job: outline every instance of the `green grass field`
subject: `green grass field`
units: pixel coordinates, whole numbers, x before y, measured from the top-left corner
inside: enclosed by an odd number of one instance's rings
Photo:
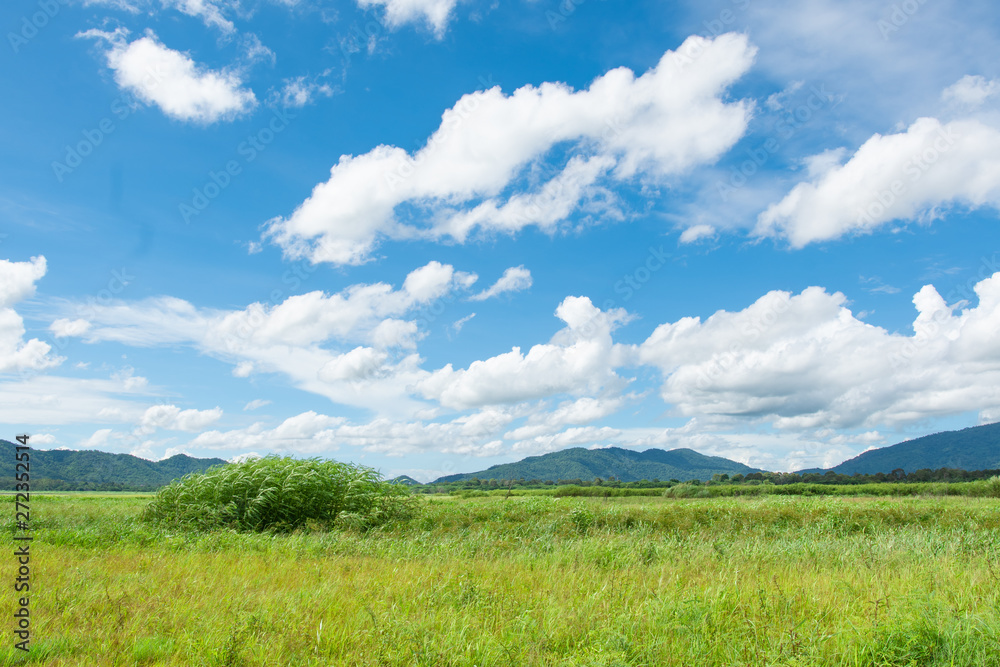
[[[75,665],[956,665],[1000,666],[1000,500],[974,497],[859,498],[774,496],[706,499],[501,497],[421,499],[421,514],[407,524],[363,533],[348,531],[271,534],[172,532],[136,520],[149,496],[32,495],[32,649],[28,657],[13,649],[14,557],[7,557],[2,614],[6,621],[0,664]],[[4,512],[3,553],[13,554],[13,504]]]

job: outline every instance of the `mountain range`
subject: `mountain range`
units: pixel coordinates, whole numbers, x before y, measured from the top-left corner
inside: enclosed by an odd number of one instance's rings
[[[89,450],[80,451],[68,450],[40,450],[32,448],[30,452],[30,481],[32,490],[152,490],[168,484],[173,480],[192,472],[201,472],[212,466],[227,463],[222,458],[195,458],[182,454],[154,462],[127,454],[115,454]],[[0,488],[13,489],[16,482],[15,444],[0,439]]]
[[[539,456],[529,457],[516,463],[500,464],[479,472],[449,475],[438,479],[436,483],[470,480],[474,478],[485,480],[586,480],[614,478],[623,482],[646,480],[665,480],[675,479],[685,481],[697,478],[703,480],[711,479],[714,474],[745,474],[762,471],[728,459],[703,455],[690,449],[676,449],[672,450],[650,449],[642,452],[614,447],[596,449],[572,448]]]
[[[896,469],[902,469],[907,473],[922,469],[936,470],[942,468],[958,469],[971,471],[978,470],[1000,469],[1000,422],[997,423],[938,433],[899,443],[891,446],[870,450],[829,469],[837,473],[852,475],[856,473],[867,474],[888,473]],[[826,472],[828,469],[811,469],[799,472]]]
[[[600,449],[573,448],[524,459],[515,463],[499,464],[482,471],[450,475],[439,478],[434,483],[470,480],[573,480],[616,479],[621,481],[710,479],[715,474],[746,474],[764,471],[721,457],[706,456],[689,449],[635,451],[616,447]],[[153,490],[191,472],[199,472],[226,462],[218,458],[196,458],[181,454],[155,462],[127,454],[114,454],[95,451],[49,450],[32,449],[30,475],[33,490]],[[844,475],[888,473],[901,468],[908,473],[924,469],[950,468],[970,471],[1000,469],[1000,422],[971,428],[934,434],[866,452],[829,469],[813,469],[798,471],[802,473],[833,471]],[[15,444],[0,439],[0,488],[13,489],[15,482]],[[417,481],[405,475],[393,480],[400,484],[417,485]]]

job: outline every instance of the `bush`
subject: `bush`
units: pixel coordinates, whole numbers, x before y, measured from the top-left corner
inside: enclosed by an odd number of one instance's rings
[[[298,459],[272,456],[213,467],[203,473],[190,474],[160,490],[142,513],[141,520],[170,526],[204,529],[230,528],[241,531],[289,531],[309,525],[323,528],[348,527],[364,530],[411,518],[415,514],[417,500],[405,486],[386,482],[372,469],[351,464],[315,459]]]

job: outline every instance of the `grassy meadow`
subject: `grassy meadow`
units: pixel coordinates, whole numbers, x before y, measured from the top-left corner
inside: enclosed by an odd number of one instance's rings
[[[421,498],[416,518],[371,530],[320,530],[314,525],[287,533],[179,530],[138,521],[151,495],[32,495],[32,651],[27,657],[12,648],[14,592],[7,583],[1,611],[6,621],[0,664],[236,666],[251,665],[1000,665],[1000,499],[971,497],[825,497],[781,496],[694,498],[633,497],[561,498],[542,496]],[[4,515],[3,552],[13,554],[13,503]],[[13,581],[14,557],[8,554],[5,570]]]

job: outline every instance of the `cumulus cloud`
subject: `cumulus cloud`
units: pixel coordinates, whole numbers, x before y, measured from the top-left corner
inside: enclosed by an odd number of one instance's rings
[[[468,300],[477,301],[483,301],[498,296],[503,293],[521,291],[530,288],[532,284],[531,272],[522,265],[506,269],[500,279],[487,289],[477,294],[470,296]]]
[[[268,405],[272,403],[272,401],[265,399],[254,399],[249,402],[244,406],[243,411],[250,411],[255,410]]]
[[[740,312],[719,311],[704,321],[689,317],[659,326],[639,348],[639,361],[660,368],[664,379],[660,395],[682,415],[765,420],[779,428],[870,428],[977,410],[988,410],[1000,405],[1000,339],[994,334],[1000,328],[1000,272],[975,285],[980,304],[959,311],[928,284],[912,298],[917,311],[912,335],[893,333],[858,320],[846,306],[846,296],[813,286],[796,295],[781,291],[770,292]]]
[[[200,410],[192,409],[182,410],[174,405],[155,405],[148,408],[144,413],[138,423],[135,433],[145,435],[153,433],[157,429],[171,430],[191,432],[200,431],[220,419],[223,413],[219,407],[208,410]]]
[[[429,451],[476,456],[494,456],[502,452],[502,443],[495,436],[515,418],[515,414],[503,408],[486,408],[475,413],[444,422],[406,421],[379,418],[366,423],[352,423],[343,418],[324,415],[311,411],[286,419],[275,428],[269,429],[259,422],[247,428],[227,431],[211,431],[200,434],[191,442],[191,446],[232,451],[249,450],[256,448],[277,449],[301,455],[320,454],[338,450],[343,445],[391,455]]]
[[[554,410],[550,411],[540,409],[529,417],[524,425],[504,434],[504,439],[525,440],[554,434],[567,425],[575,425],[586,424],[608,416],[619,410],[625,401],[625,397],[618,396],[613,398],[584,397],[563,403]]]
[[[556,434],[542,435],[529,439],[516,442],[512,447],[513,451],[523,454],[541,454],[586,444],[593,446],[600,443],[605,443],[610,439],[618,437],[621,433],[617,428],[589,426],[587,427],[573,427]]]
[[[178,120],[209,124],[222,120],[230,120],[253,109],[257,103],[254,92],[242,87],[241,77],[234,71],[214,71],[198,65],[186,54],[169,48],[160,42],[152,31],[147,31],[146,35],[131,42],[127,42],[127,31],[119,30],[111,33],[90,29],[78,36],[96,38],[105,42],[107,62],[119,87],[132,93],[147,104],[155,104],[168,116]]]
[[[392,27],[398,27],[405,24],[422,22],[427,24],[439,39],[443,36],[453,9],[458,0],[357,0],[357,5],[363,9],[374,7],[384,7],[386,22]]]
[[[622,308],[602,313],[587,297],[568,297],[557,307],[556,316],[567,325],[546,344],[535,345],[524,355],[518,346],[507,353],[474,362],[466,369],[455,370],[450,364],[433,373],[416,387],[424,396],[438,401],[446,407],[458,409],[497,404],[514,403],[564,393],[578,394],[600,392],[602,388],[622,386],[625,382],[614,373],[613,368],[624,361],[624,349],[612,342],[611,332],[630,318]]]
[[[24,299],[34,295],[36,288],[35,283],[44,276],[47,270],[47,263],[44,256],[31,257],[30,262],[12,262],[8,260],[0,260],[0,308],[8,308]]]
[[[757,235],[785,237],[793,247],[800,248],[811,243],[838,238],[851,233],[868,233],[895,220],[933,219],[940,208],[951,205],[1000,207],[1000,131],[977,120],[961,120],[943,124],[936,118],[920,118],[904,132],[884,136],[876,134],[863,144],[846,164],[826,163],[826,170],[816,174],[812,181],[799,183],[779,202],[771,205],[758,217]]]
[[[90,437],[85,440],[81,441],[80,445],[81,449],[98,449],[106,446],[112,433],[112,429],[108,428],[96,430]]]
[[[727,34],[713,40],[692,36],[675,52],[667,51],[657,65],[639,77],[627,68],[614,69],[597,78],[587,89],[576,91],[561,82],[523,87],[506,96],[498,87],[465,95],[443,114],[441,125],[414,155],[396,146],[380,145],[361,155],[344,155],[332,169],[329,180],[316,186],[309,197],[288,216],[270,220],[264,235],[282,247],[287,256],[340,264],[364,263],[381,238],[450,238],[462,242],[475,230],[513,233],[530,224],[549,229],[576,209],[593,205],[608,215],[607,189],[600,186],[600,180],[663,179],[715,160],[744,134],[753,106],[747,101],[724,101],[727,88],[748,70],[756,53],[743,35]],[[531,174],[560,146],[567,160],[543,186],[534,189]],[[397,208],[409,203],[418,212],[408,216],[397,215]]]
[[[52,322],[50,329],[55,337],[62,337],[81,336],[89,330],[91,323],[84,319],[80,319],[70,320],[63,317]]]
[[[435,261],[409,273],[398,290],[385,283],[353,285],[335,295],[317,291],[291,296],[276,304],[254,303],[241,310],[198,309],[188,301],[164,296],[131,303],[122,302],[86,307],[90,326],[80,335],[88,342],[114,341],[133,346],[190,345],[207,354],[234,364],[233,375],[246,378],[253,373],[281,373],[291,378],[301,388],[342,403],[380,410],[415,410],[419,403],[407,397],[407,388],[427,373],[419,369],[419,357],[410,352],[421,335],[416,319],[408,319],[452,292],[468,290],[477,277]]]
[[[26,332],[22,318],[11,306],[35,294],[35,283],[46,274],[47,264],[44,256],[32,257],[29,262],[12,262],[8,260],[0,260],[0,373],[16,371],[41,370],[60,365],[65,358],[51,355],[51,346],[37,339],[23,340]]]

